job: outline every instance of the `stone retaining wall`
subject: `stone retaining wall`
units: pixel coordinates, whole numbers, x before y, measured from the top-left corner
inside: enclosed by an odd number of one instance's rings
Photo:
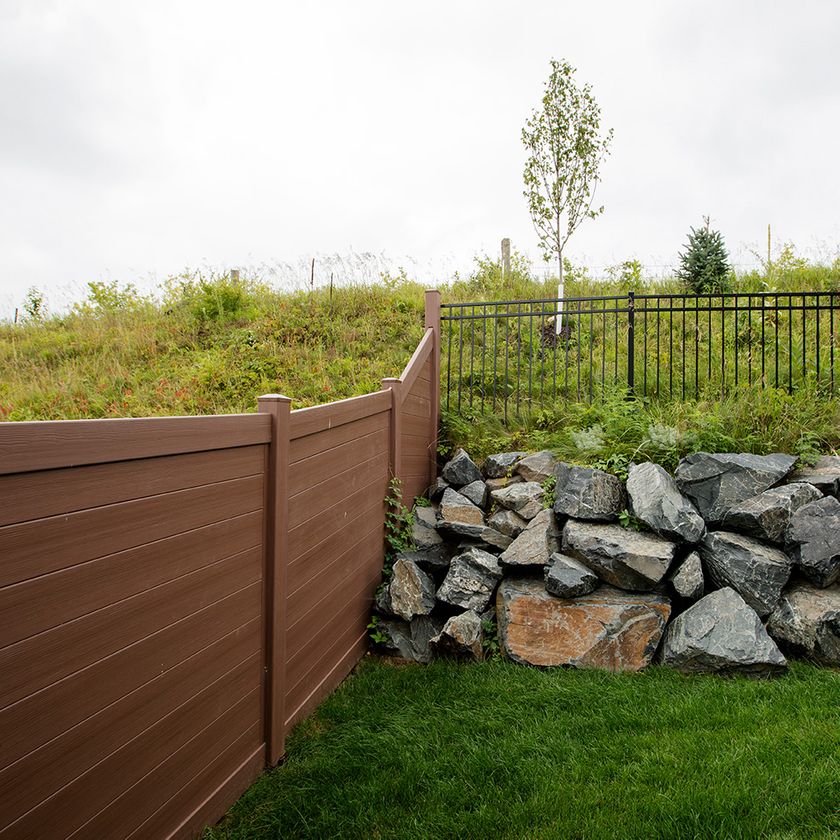
[[[673,476],[653,462],[632,465],[626,482],[600,470],[558,462],[551,452],[509,452],[488,456],[481,468],[459,449],[428,493],[428,502],[415,505],[414,549],[397,556],[392,574],[376,595],[376,634],[385,650],[419,662],[429,662],[437,653],[481,659],[497,642],[503,656],[523,664],[637,671],[656,661],[686,673],[738,673],[766,676],[785,672],[788,656],[802,656],[827,666],[840,666],[840,457],[826,456],[813,467],[795,471],[795,456],[696,453],[681,460]]]

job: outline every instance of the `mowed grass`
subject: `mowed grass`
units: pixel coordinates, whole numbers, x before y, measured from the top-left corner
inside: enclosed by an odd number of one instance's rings
[[[659,667],[634,675],[528,668],[497,660],[473,665],[440,660],[429,666],[400,666],[369,657],[313,716],[299,725],[289,740],[286,763],[259,778],[217,827],[206,831],[206,839],[275,838],[607,838],[832,838],[840,835],[840,673],[794,662],[789,675],[773,681],[683,676]]]

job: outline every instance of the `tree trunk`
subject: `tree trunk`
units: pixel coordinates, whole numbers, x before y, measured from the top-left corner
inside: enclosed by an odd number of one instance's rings
[[[558,300],[555,321],[555,331],[557,336],[561,335],[562,327],[564,287],[562,256],[562,248],[558,253]]]

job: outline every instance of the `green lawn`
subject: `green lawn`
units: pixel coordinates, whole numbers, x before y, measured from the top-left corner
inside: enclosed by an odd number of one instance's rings
[[[470,665],[441,661],[428,666],[400,666],[369,657],[314,716],[301,724],[290,739],[286,764],[259,778],[208,838],[564,838],[840,838],[840,673],[795,662],[788,676],[772,681],[682,676],[657,666],[637,676],[563,670],[542,671],[499,661]]]

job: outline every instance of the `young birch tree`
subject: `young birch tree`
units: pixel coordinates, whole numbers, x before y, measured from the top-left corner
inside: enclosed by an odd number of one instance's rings
[[[528,201],[530,213],[546,262],[556,256],[558,268],[558,297],[563,298],[563,250],[570,237],[586,218],[594,218],[603,212],[603,207],[592,207],[601,164],[608,154],[613,134],[610,128],[603,137],[600,133],[601,112],[588,84],[579,89],[574,82],[575,69],[568,62],[551,59],[551,70],[542,100],[542,108],[534,111],[522,131],[522,140],[528,153],[524,171],[525,196]],[[555,326],[558,334],[561,328],[561,312],[559,303]]]

